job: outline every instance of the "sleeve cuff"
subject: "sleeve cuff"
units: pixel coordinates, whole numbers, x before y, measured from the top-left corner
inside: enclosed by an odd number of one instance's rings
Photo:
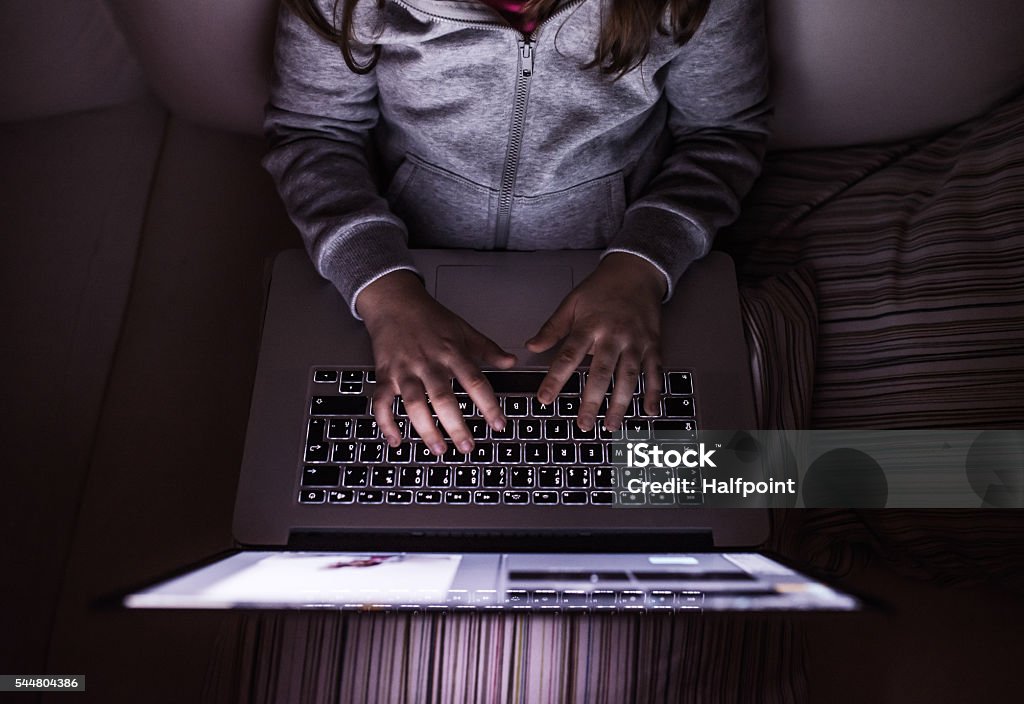
[[[406,243],[405,231],[389,223],[372,223],[345,233],[336,244],[317,253],[314,259],[318,273],[333,283],[347,304],[353,316],[358,320],[363,320],[357,313],[355,303],[360,292],[370,284],[387,274],[400,270],[409,270],[422,277],[413,262]]]
[[[620,231],[609,244],[601,258],[613,252],[624,252],[643,258],[659,270],[665,277],[667,286],[664,301],[668,301],[674,293],[675,284],[692,262],[705,256],[710,248],[710,239],[706,230],[697,223],[678,214],[658,207],[641,207],[628,211]]]

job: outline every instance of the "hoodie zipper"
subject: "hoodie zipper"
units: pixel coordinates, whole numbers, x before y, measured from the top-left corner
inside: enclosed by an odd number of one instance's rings
[[[498,207],[494,245],[495,249],[507,249],[510,229],[514,188],[520,160],[520,153],[525,132],[525,119],[530,86],[534,70],[534,51],[537,36],[541,29],[555,19],[582,4],[586,0],[571,0],[559,7],[536,26],[530,34],[525,36],[517,29],[509,25],[458,19],[427,12],[411,6],[401,0],[392,0],[399,6],[428,16],[435,20],[486,29],[516,33],[519,37],[517,41],[517,69],[512,118],[508,143],[499,186]]]
[[[521,147],[525,131],[526,109],[533,72],[534,58],[534,43],[532,39],[536,29],[531,36],[520,39],[517,43],[519,50],[511,129],[499,187],[498,208],[494,245],[496,249],[507,249],[510,231],[514,187],[518,170]]]

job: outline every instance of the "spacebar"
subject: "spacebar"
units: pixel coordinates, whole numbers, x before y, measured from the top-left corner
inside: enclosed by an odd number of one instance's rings
[[[542,371],[518,371],[484,370],[484,374],[491,384],[495,392],[499,394],[535,394],[547,373]],[[574,372],[567,381],[561,393],[580,393],[580,380],[578,372]],[[464,392],[462,387],[456,379],[453,386],[456,392]]]

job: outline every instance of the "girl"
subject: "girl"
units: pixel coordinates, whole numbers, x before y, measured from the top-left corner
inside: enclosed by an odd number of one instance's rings
[[[458,450],[469,453],[474,445],[451,392],[451,377],[457,378],[493,429],[502,429],[505,419],[479,364],[508,369],[517,360],[427,295],[411,261],[407,246],[491,249],[604,249],[596,271],[571,292],[527,347],[541,353],[565,339],[536,397],[548,404],[587,355],[593,355],[577,423],[590,431],[614,375],[615,382],[604,425],[617,430],[641,371],[646,371],[645,412],[659,413],[659,309],[690,262],[706,254],[716,231],[736,218],[739,202],[759,171],[767,135],[766,55],[761,0],[287,0],[279,20],[275,57],[276,77],[265,124],[272,148],[265,161],[321,275],[332,281],[371,334],[377,369],[376,422],[391,445],[402,440],[390,407],[399,394],[414,427],[436,455],[445,452],[445,441],[432,419],[430,405]]]

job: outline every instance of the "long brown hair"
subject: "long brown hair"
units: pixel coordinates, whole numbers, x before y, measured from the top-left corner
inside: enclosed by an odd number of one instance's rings
[[[637,67],[648,54],[652,37],[656,33],[672,37],[678,45],[685,44],[697,30],[703,20],[711,0],[612,0],[609,14],[604,17],[593,60],[582,68],[599,67],[599,71],[620,76]],[[316,0],[281,0],[287,7],[321,36],[339,46],[347,66],[356,73],[364,74],[372,70],[379,57],[380,49],[377,45],[371,46],[369,59],[360,63],[353,54],[353,45],[363,49],[368,48],[355,38],[352,21],[355,6],[358,0],[334,0],[333,15],[329,20],[316,8]],[[526,0],[525,13],[539,17],[547,16],[560,0]],[[661,22],[667,12],[669,17],[668,27]],[[384,7],[386,0],[376,0],[378,7]]]

